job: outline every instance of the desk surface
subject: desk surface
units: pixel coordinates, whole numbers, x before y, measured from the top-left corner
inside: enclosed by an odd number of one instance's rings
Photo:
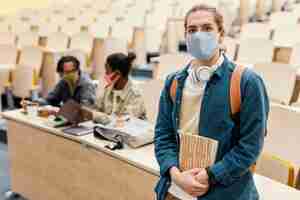
[[[159,176],[159,167],[155,158],[154,153],[154,146],[150,145],[137,149],[126,148],[122,150],[113,151],[107,150],[104,146],[109,143],[95,138],[94,139],[93,135],[89,135],[78,137],[72,136],[65,134],[59,129],[50,127],[46,125],[46,119],[35,117],[26,116],[18,111],[10,111],[2,114],[4,118],[28,125],[35,128],[57,135],[94,148],[102,152],[124,161],[148,172],[156,176]],[[262,200],[280,199],[296,200],[300,200],[300,192],[295,189],[274,181],[270,179],[256,174],[255,176],[255,181]]]
[[[63,133],[61,129],[51,127],[46,124],[47,119],[42,118],[38,117],[34,117],[26,115],[18,111],[11,111],[2,113],[2,116],[6,119],[11,120],[28,125],[29,126],[48,132],[52,134],[66,138],[74,141],[94,148],[115,157],[131,164],[149,172],[154,175],[159,176],[159,167],[154,155],[154,145],[148,145],[138,149],[134,149],[127,147],[121,150],[113,151],[108,149],[104,146],[111,143],[106,141],[95,138],[92,134],[83,136],[74,136]]]

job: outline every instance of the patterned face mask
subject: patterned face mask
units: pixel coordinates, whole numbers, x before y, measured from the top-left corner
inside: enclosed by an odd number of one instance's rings
[[[78,72],[76,71],[72,72],[71,72],[63,75],[63,78],[68,84],[72,94],[74,94],[74,92],[76,87],[78,76]]]
[[[120,76],[118,73],[114,72],[114,73],[107,74],[104,76],[105,84],[105,88],[109,87],[111,86],[119,80]]]

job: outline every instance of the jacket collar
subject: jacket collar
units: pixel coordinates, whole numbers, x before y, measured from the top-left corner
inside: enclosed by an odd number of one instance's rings
[[[223,64],[219,67],[218,68],[213,74],[213,76],[214,76],[220,79],[224,74],[225,70],[228,69],[231,71],[233,71],[234,67],[231,61],[229,60],[225,54],[224,55],[224,59]]]

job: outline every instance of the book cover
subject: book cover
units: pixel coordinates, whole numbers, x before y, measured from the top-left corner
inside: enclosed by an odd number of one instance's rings
[[[184,171],[196,168],[205,168],[214,164],[216,160],[216,158],[218,147],[218,141],[202,136],[198,135],[186,134],[180,134],[180,154],[179,152],[180,171]],[[190,195],[184,191],[172,181],[171,187],[169,189],[169,193],[176,197],[180,199],[191,200],[197,200],[197,198]]]
[[[217,152],[218,146],[218,141],[203,136],[186,134],[181,134],[180,137],[180,153],[179,157],[180,161],[180,168],[183,172],[184,171],[195,168],[205,168],[214,164],[216,159]]]

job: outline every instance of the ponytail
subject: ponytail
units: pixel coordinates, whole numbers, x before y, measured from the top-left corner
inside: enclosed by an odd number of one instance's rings
[[[117,70],[121,72],[122,76],[127,77],[129,74],[132,67],[133,62],[136,58],[136,54],[132,52],[131,52],[126,55],[122,53],[115,53],[110,55],[106,60],[106,65],[111,68],[112,71],[117,71]]]

